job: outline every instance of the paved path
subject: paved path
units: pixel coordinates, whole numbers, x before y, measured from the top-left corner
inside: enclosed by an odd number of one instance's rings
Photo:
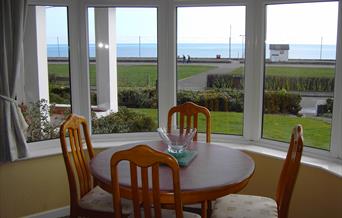
[[[212,63],[214,64],[209,63],[205,63],[201,64],[197,63],[194,63],[194,65],[207,65],[218,67],[216,68],[200,74],[195,75],[191,77],[184,79],[178,81],[178,89],[187,90],[202,90],[206,88],[207,76],[209,74],[225,74],[229,73],[233,70],[242,66],[244,65],[237,62],[233,62],[231,63]],[[183,64],[185,65],[187,65],[188,64]],[[178,64],[181,65],[183,65],[182,64]]]

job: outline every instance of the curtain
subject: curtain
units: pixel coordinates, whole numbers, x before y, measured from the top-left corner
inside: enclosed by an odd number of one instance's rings
[[[19,76],[23,76],[23,66],[24,62],[23,57],[23,47],[24,25],[25,18],[27,7],[27,0],[1,0],[0,3],[0,80],[0,162],[4,162],[13,161],[19,158],[25,157],[28,155],[28,151],[25,136],[22,128],[23,126],[23,118],[21,113],[15,100],[16,96],[16,87]]]

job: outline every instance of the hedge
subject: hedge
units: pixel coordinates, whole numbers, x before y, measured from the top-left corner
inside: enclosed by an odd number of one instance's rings
[[[207,88],[227,89],[240,89],[242,90],[244,86],[244,79],[243,77],[239,75],[221,74],[208,74],[207,77]]]
[[[210,89],[212,90],[198,91],[191,91],[185,90],[177,92],[177,103],[180,104],[190,101],[206,107],[212,111],[226,111],[243,112],[244,93],[240,90],[224,89]],[[124,106],[130,108],[157,108],[157,94],[155,88],[119,88],[118,93],[118,102],[120,106]],[[300,105],[301,97],[297,94],[291,94],[284,91],[276,91],[270,92],[266,91],[264,95],[264,111],[267,113],[283,113],[298,114],[298,112],[301,108]],[[96,98],[96,94],[92,93],[92,103]]]
[[[333,92],[334,88],[334,78],[322,77],[297,77],[275,76],[266,76],[265,81],[265,86],[266,90],[276,91],[284,89],[290,91],[299,91],[328,92]],[[207,88],[222,88],[239,89],[243,89],[244,85],[244,79],[241,75],[218,74],[211,74],[207,76]]]
[[[195,91],[181,91],[177,93],[177,103],[180,104],[190,101],[208,108],[209,110],[214,111],[230,111],[243,112],[243,93],[239,91],[220,89],[222,90],[217,90]]]

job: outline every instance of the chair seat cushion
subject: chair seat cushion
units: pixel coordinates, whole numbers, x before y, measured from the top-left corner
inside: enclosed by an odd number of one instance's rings
[[[274,218],[278,217],[277,208],[277,204],[273,199],[259,196],[243,195],[233,194],[220,198],[215,201],[212,213],[212,218]]]
[[[81,208],[88,209],[97,211],[108,212],[114,212],[113,205],[113,197],[111,193],[109,193],[98,186],[92,189],[92,190],[82,197],[79,204]],[[122,206],[122,213],[124,214],[128,214],[132,213],[133,209],[132,203],[128,200],[123,199],[121,200]]]
[[[162,212],[161,217],[164,218],[176,218],[176,214],[175,210],[169,209],[162,209],[161,214]],[[183,218],[201,218],[201,216],[197,214],[189,212],[183,211]],[[128,217],[130,218],[134,218],[134,214],[133,213]],[[142,210],[142,214],[141,212],[143,218],[144,218],[144,214]],[[153,210],[152,213],[154,212]]]

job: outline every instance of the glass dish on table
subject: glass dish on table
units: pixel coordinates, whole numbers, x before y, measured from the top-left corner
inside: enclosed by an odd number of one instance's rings
[[[176,157],[178,156],[182,156],[182,154],[186,151],[188,146],[192,143],[193,138],[198,130],[196,128],[190,129],[188,133],[182,134],[176,134],[175,132],[167,133],[167,130],[164,128],[158,128],[157,130],[159,134],[162,139],[163,143],[167,145],[168,147],[168,153]]]

